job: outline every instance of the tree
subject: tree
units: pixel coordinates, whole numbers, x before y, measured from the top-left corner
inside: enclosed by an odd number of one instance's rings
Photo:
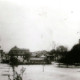
[[[59,61],[60,62],[61,62],[68,65],[77,65],[75,64],[79,65],[80,63],[80,44],[77,44],[73,46],[71,50],[72,51],[67,52],[67,53],[64,58],[63,56]]]
[[[52,49],[49,53],[49,55],[55,55],[56,50],[54,49]]]
[[[19,66],[18,65],[18,59],[16,57],[12,56],[11,56],[9,61],[10,63],[11,68],[12,66],[13,72],[13,80],[15,80],[15,75],[14,77],[16,70],[15,72],[15,67]]]
[[[58,61],[60,58],[65,57],[67,51],[67,47],[65,47],[61,45],[62,46],[58,46],[56,50],[56,55]]]
[[[13,67],[18,66],[18,59],[16,57],[12,56],[11,56],[9,61],[11,66]]]
[[[61,45],[62,46],[57,47],[57,51],[60,52],[66,52],[67,51],[67,47],[65,47]]]
[[[31,53],[29,52],[25,52],[24,55],[24,60],[27,60],[29,62],[31,55]]]
[[[80,44],[75,44],[77,45],[74,45],[70,52],[70,55],[69,55],[72,60],[73,63],[76,64],[74,63],[79,63],[80,65]]]

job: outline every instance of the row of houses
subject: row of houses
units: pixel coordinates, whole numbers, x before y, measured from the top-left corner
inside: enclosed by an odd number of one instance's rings
[[[44,50],[42,51],[30,52],[29,49],[25,49],[19,48],[16,46],[15,46],[12,48],[11,49],[6,55],[3,51],[4,50],[1,50],[0,57],[1,61],[0,59],[0,62],[9,62],[10,57],[13,56],[17,58],[20,63],[31,64],[37,64],[50,63],[50,56],[47,51]]]
[[[12,48],[11,49],[7,54],[0,48],[0,63],[3,62],[9,62],[10,57],[12,56],[16,57],[19,61],[19,62],[27,64],[28,63],[34,64],[35,63],[39,64],[46,63],[51,63],[51,59],[53,61],[56,61],[64,56],[64,53],[62,53],[68,50],[64,49],[64,47],[63,46],[59,46],[58,50],[56,51],[57,50],[53,50],[49,52],[48,52],[44,50],[42,51],[30,52],[29,49],[17,48],[19,47],[15,46]],[[80,44],[80,40],[79,38],[79,43],[77,44]]]

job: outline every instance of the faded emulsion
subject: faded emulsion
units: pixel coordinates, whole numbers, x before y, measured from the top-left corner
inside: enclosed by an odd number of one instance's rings
[[[78,0],[0,0],[0,80],[80,80],[80,1]]]

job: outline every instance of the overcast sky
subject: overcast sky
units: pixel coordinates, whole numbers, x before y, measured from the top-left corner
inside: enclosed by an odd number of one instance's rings
[[[12,47],[16,45],[17,46],[21,48],[27,48],[31,50],[29,51],[47,50],[51,50],[51,49],[60,45],[62,45],[67,46],[70,50],[74,44],[78,43],[78,39],[80,38],[80,0],[0,0],[0,43],[2,47],[3,50],[4,48],[4,51],[9,51]]]

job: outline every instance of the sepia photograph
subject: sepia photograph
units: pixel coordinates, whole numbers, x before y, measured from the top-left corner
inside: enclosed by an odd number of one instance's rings
[[[0,80],[80,80],[80,0],[0,0]]]

